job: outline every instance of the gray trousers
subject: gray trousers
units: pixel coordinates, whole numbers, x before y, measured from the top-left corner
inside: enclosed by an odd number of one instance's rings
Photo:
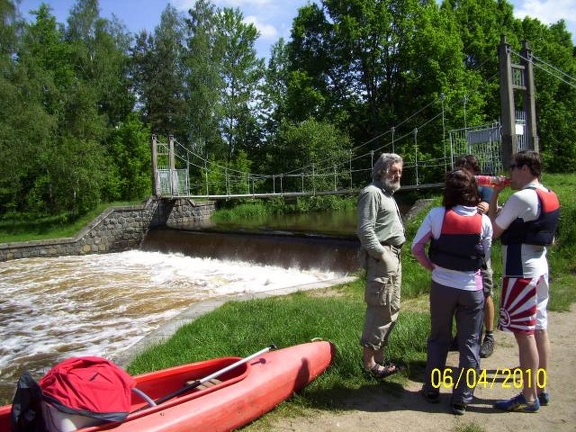
[[[427,361],[423,389],[428,392],[438,391],[442,388],[452,388],[452,403],[465,404],[472,402],[475,382],[480,371],[480,359],[479,355],[480,345],[480,331],[483,323],[484,307],[484,295],[482,290],[474,291],[467,291],[442,285],[432,281],[430,296],[430,309],[431,331],[427,346]],[[454,370],[452,375],[453,381],[445,380],[444,370],[452,336],[452,325],[454,317],[456,322],[459,351],[459,367]],[[474,369],[476,374],[472,371],[467,382],[466,377],[468,369]]]

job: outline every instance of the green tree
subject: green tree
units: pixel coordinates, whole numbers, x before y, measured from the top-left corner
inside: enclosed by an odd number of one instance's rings
[[[306,191],[343,189],[349,187],[350,175],[341,172],[349,172],[350,156],[350,140],[348,136],[340,131],[333,125],[327,122],[320,122],[313,119],[295,124],[285,121],[281,125],[276,140],[274,154],[272,154],[266,171],[282,177],[284,191]],[[280,192],[280,188],[278,184],[275,191]],[[272,189],[272,185],[268,185],[268,190]]]
[[[513,6],[505,0],[443,0],[442,7],[453,19],[463,44],[462,50],[465,64],[468,70],[468,75],[478,75],[470,79],[466,97],[468,107],[466,125],[477,125],[496,120],[501,116],[498,75],[499,67],[498,49],[502,35],[506,35],[509,43],[517,45],[518,22],[513,15]]]
[[[102,119],[92,119],[95,127],[94,132],[98,129],[97,122],[103,122],[103,126],[115,126],[117,122],[123,120],[132,109],[135,101],[128,78],[130,37],[124,30],[124,26],[115,21],[112,22],[99,16],[98,0],[77,0],[70,13],[68,20],[65,37],[71,48],[72,52],[70,60],[76,71],[76,77],[88,85],[85,94],[91,93],[90,97],[94,100],[94,105],[97,109],[96,113]]]
[[[223,108],[220,96],[224,91],[225,83],[220,73],[223,54],[225,47],[224,40],[219,32],[218,17],[216,9],[208,0],[197,0],[193,8],[189,9],[189,16],[186,20],[187,50],[185,61],[185,66],[188,72],[186,82],[189,93],[188,106],[188,115],[189,135],[187,140],[196,152],[209,159],[213,156],[220,160],[225,160],[227,153],[227,148],[220,134],[220,123],[223,116]]]
[[[224,40],[224,48],[221,63],[221,74],[225,87],[222,97],[223,116],[220,129],[224,140],[228,147],[227,160],[230,161],[234,159],[240,149],[249,150],[258,134],[255,111],[252,106],[256,99],[260,81],[263,77],[264,61],[257,58],[256,51],[254,45],[259,34],[254,25],[244,23],[244,18],[239,9],[224,8],[219,14],[220,34]]]
[[[18,124],[24,121],[24,129],[27,119],[33,120],[27,115],[31,113],[25,109],[29,106],[33,111],[36,105],[19,91],[18,80],[24,78],[17,68],[17,64],[14,60],[19,49],[19,28],[20,24],[15,4],[9,0],[0,0],[0,101],[0,152],[1,156],[0,161],[0,213],[3,213],[20,209],[20,199],[22,195],[23,184],[29,169],[28,165],[23,166],[33,153],[25,137],[20,136],[23,129]],[[28,159],[20,160],[23,153]]]
[[[321,8],[316,4],[310,4],[299,9],[298,14],[293,23],[291,33],[291,40],[288,44],[288,73],[286,87],[286,99],[285,110],[286,117],[293,121],[303,121],[311,117],[319,119],[330,117],[328,112],[330,105],[328,98],[330,94],[331,66],[333,61],[337,63],[338,59],[331,59],[332,28]]]
[[[417,132],[423,153],[431,158],[444,157],[444,145],[438,137],[442,136],[443,120],[441,114],[443,97],[449,105],[461,97],[467,84],[471,82],[466,75],[461,53],[462,42],[453,22],[434,1],[360,0],[323,0],[322,7],[310,5],[300,9],[292,29],[287,97],[289,118],[299,120],[307,114],[317,119],[328,118],[343,130],[349,131],[355,142],[369,144],[364,148],[366,157],[357,160],[360,167],[369,164],[369,150],[394,150],[400,153],[414,154],[416,150],[412,137],[416,128],[427,127]],[[397,137],[404,137],[394,148],[386,132],[394,128]],[[456,115],[455,111],[446,110],[447,115]],[[430,118],[434,119],[434,124],[430,126]],[[431,171],[431,177],[439,173]]]
[[[151,157],[150,144],[151,134],[150,127],[143,124],[137,113],[133,112],[113,132],[110,139],[110,154],[118,170],[118,176],[119,180],[108,186],[122,200],[137,200],[146,198],[152,194]]]
[[[286,99],[289,69],[289,60],[288,47],[283,37],[271,47],[271,53],[260,88],[262,97],[259,100],[259,119],[265,130],[265,139],[270,135],[275,133],[279,125],[280,120],[286,115]]]
[[[61,33],[57,30],[54,17],[50,15],[46,6],[42,6],[37,12],[37,25],[27,26],[20,22],[19,41],[11,61],[4,64],[9,67],[2,76],[8,79],[3,87],[2,119],[5,124],[1,128],[3,161],[9,165],[2,169],[2,176],[6,183],[6,194],[2,199],[7,207],[19,211],[28,211],[28,195],[34,192],[37,177],[46,171],[41,161],[46,157],[46,149],[50,147],[57,125],[57,113],[60,109],[54,74],[45,67],[51,58],[60,66],[57,54],[59,50],[58,46]],[[50,206],[46,205],[42,211],[50,210]]]
[[[22,47],[19,52],[18,65],[21,75],[27,78],[21,82],[21,88],[26,88],[29,103],[37,102],[34,120],[41,131],[22,149],[34,146],[35,155],[25,163],[25,153],[19,156],[28,167],[21,193],[26,208],[37,213],[51,213],[70,212],[81,215],[102,201],[118,198],[114,188],[108,188],[117,181],[114,161],[110,159],[106,142],[111,130],[130,112],[134,101],[126,81],[127,47],[129,39],[121,30],[123,26],[101,19],[98,15],[97,1],[80,0],[72,10],[67,27],[57,25],[48,8],[42,5],[36,13],[36,22],[24,27]]]
[[[184,142],[189,138],[187,120],[188,113],[187,106],[187,92],[185,87],[186,75],[183,63],[185,54],[184,43],[184,27],[183,18],[174,7],[169,4],[162,13],[160,23],[153,35],[143,31],[137,36],[136,43],[132,51],[132,55],[135,89],[144,121],[149,124],[154,133],[166,136],[173,135]]]

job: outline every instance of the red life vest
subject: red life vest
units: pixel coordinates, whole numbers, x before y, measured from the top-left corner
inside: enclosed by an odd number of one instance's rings
[[[514,220],[501,236],[501,241],[503,245],[522,244],[527,244],[544,246],[552,244],[557,229],[560,212],[560,203],[555,193],[549,190],[529,187],[537,193],[540,206],[540,214],[536,220],[526,222],[521,217]]]
[[[471,216],[464,216],[457,214],[453,209],[448,209],[445,213],[442,226],[441,233],[438,239],[432,239],[429,250],[429,258],[435,264],[448,269],[463,271],[473,271],[482,268],[485,264],[484,252],[481,241],[482,221],[482,215],[478,214]]]

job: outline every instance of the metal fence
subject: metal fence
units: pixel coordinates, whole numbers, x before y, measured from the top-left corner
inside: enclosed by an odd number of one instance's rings
[[[183,196],[188,196],[190,193],[190,186],[188,169],[156,169],[156,187],[159,189],[155,192],[157,196],[170,196],[174,197]]]
[[[479,160],[482,173],[495,175],[503,172],[502,160],[501,137],[501,126],[497,123],[493,124],[454,130],[450,130],[451,161],[452,167],[457,158],[464,155],[471,154],[475,155]]]

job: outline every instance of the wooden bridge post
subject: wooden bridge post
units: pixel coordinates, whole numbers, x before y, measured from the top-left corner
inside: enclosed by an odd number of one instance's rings
[[[512,69],[511,59],[510,55],[511,47],[506,41],[506,37],[502,35],[499,50],[500,72],[501,119],[502,127],[502,162],[504,167],[508,167],[511,161],[512,154],[517,151],[517,139],[515,131],[515,110],[513,90]]]
[[[526,113],[526,117],[527,123],[526,127],[527,137],[527,142],[529,149],[539,152],[539,139],[537,135],[535,99],[535,89],[532,59],[532,54],[527,41],[523,41],[523,46],[521,52],[521,63],[524,67],[525,77],[525,86],[524,109]]]

